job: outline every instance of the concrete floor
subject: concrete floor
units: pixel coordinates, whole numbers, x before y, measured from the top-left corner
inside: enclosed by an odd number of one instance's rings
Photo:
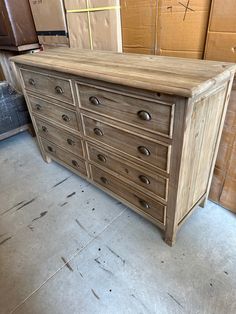
[[[161,232],[153,225],[126,207],[99,190],[55,163],[47,164],[42,160],[36,144],[28,133],[23,133],[0,143],[0,313],[34,314],[111,313],[143,313],[176,314],[181,313],[236,314],[236,222],[235,215],[209,201],[205,209],[199,208],[182,228],[178,236],[176,245],[171,249],[163,242]]]

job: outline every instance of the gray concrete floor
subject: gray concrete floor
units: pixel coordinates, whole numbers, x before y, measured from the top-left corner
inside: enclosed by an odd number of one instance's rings
[[[34,139],[27,132],[0,142],[0,313],[34,314],[109,313],[147,313],[174,314],[181,313],[232,314],[236,313],[236,222],[235,215],[209,201],[204,209],[200,208],[193,214],[182,228],[178,236],[176,245],[171,249],[163,242],[161,232],[153,225],[126,207],[99,190],[55,163],[47,164],[42,160]]]

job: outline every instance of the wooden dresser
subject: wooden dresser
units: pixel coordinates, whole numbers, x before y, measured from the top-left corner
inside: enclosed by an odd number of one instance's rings
[[[236,65],[227,63],[153,56],[97,52],[58,48],[47,52],[12,57],[19,70],[23,87],[43,158],[48,162],[53,159],[108,193],[151,221],[165,231],[165,240],[170,246],[174,243],[177,230],[196,206],[203,205],[208,195],[213,170]]]

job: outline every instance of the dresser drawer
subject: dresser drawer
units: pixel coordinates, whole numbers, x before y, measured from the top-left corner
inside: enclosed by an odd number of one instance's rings
[[[62,125],[70,128],[75,130],[79,130],[78,124],[77,121],[76,112],[71,110],[66,109],[66,108],[55,105],[48,101],[31,96],[28,96],[33,113],[36,113],[42,115],[46,118],[50,118],[53,122],[62,124]]]
[[[167,196],[167,183],[168,179],[158,175],[156,175],[151,172],[147,170],[140,170],[133,166],[131,163],[120,158],[115,157],[114,155],[104,150],[92,145],[88,144],[88,148],[89,160],[94,162],[107,169],[111,170],[134,183],[148,190],[161,198],[161,199],[166,200]]]
[[[67,79],[64,79],[59,77],[53,76],[46,74],[21,69],[21,71],[25,87],[27,89],[37,93],[52,97],[59,100],[67,102],[71,104],[75,103],[74,102],[72,90],[71,85],[71,81]]]
[[[165,171],[169,171],[169,151],[170,149],[168,145],[156,143],[142,138],[133,134],[124,131],[116,127],[113,127],[97,120],[90,118],[86,116],[83,116],[83,119],[85,127],[85,132],[86,136],[92,139],[108,145],[119,150],[123,153],[128,154],[137,160],[148,163]]]
[[[41,141],[45,151],[52,156],[61,161],[80,172],[82,174],[86,176],[87,176],[87,172],[84,160],[72,154],[61,149],[54,144],[53,143],[41,138]]]
[[[71,133],[55,127],[42,120],[36,119],[37,129],[38,127],[38,133],[41,137],[46,139],[73,153],[80,155],[78,156],[83,156],[82,142],[81,141],[79,137],[72,134]]]
[[[136,98],[133,96],[128,96],[90,86],[77,84],[78,88],[80,101],[80,106],[85,109],[107,116],[149,131],[163,135],[168,137],[172,137],[172,130],[174,110],[174,105],[140,98]]]
[[[163,224],[165,223],[165,206],[158,202],[152,199],[144,194],[137,191],[132,187],[117,179],[111,175],[104,171],[96,167],[91,165],[92,178],[95,182],[109,190],[130,203],[142,211],[150,215],[157,220]]]

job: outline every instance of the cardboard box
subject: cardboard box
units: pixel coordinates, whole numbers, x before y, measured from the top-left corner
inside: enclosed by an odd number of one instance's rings
[[[120,14],[119,0],[78,0],[73,1],[69,0],[65,2],[65,5],[67,14],[67,18],[70,46],[85,49],[105,50],[118,51],[122,51],[121,29]]]
[[[123,48],[125,52],[145,53],[179,57],[194,58],[201,58],[203,57],[210,7],[211,0],[193,0],[189,1],[167,0],[121,0],[123,43]]]
[[[210,9],[211,0],[201,0],[183,1],[181,2],[177,0],[162,0],[158,2],[157,30],[156,47],[156,54],[171,56],[193,58],[201,59],[203,57]]]
[[[235,159],[236,153],[236,78],[234,82],[223,130],[221,141],[217,158],[209,197],[223,206],[236,213],[236,157]],[[208,32],[205,50],[205,59],[223,61],[236,62],[236,21],[235,16],[236,0],[213,0],[209,22]]]
[[[50,45],[67,46],[69,42],[65,15],[64,4],[63,0],[29,0],[36,28],[36,30],[40,44]]]
[[[236,62],[236,20],[235,16],[236,0],[224,0],[223,5],[221,0],[213,0],[208,32],[205,51],[205,59],[223,61]]]
[[[155,54],[156,26],[156,14],[157,4],[156,0],[121,0],[121,8],[122,28],[123,50],[124,52],[128,52],[150,54]]]

